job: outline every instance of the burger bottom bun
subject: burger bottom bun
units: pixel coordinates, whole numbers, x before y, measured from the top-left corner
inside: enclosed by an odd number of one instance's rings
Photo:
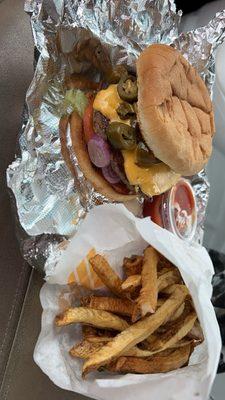
[[[85,177],[93,186],[96,191],[106,197],[110,200],[118,202],[126,202],[137,198],[137,195],[129,195],[121,194],[115,191],[111,186],[98,171],[94,167],[91,162],[89,157],[83,135],[83,131],[82,120],[78,114],[74,111],[70,117],[63,117],[60,121],[59,127],[60,133],[61,149],[63,157],[68,167],[74,176],[75,174],[75,170],[72,161],[71,162],[69,151],[66,144],[66,131],[69,122],[70,124],[70,132],[73,150],[76,156],[79,166]]]

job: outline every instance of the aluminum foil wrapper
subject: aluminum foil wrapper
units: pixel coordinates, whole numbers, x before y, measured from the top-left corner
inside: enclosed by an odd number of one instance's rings
[[[67,144],[75,171],[75,179],[62,158],[58,125],[61,117],[65,112],[64,101],[65,92],[64,83],[65,76],[73,72],[87,71],[89,65],[76,61],[70,56],[74,46],[92,36],[97,37],[108,51],[113,64],[125,62],[132,67],[141,50],[151,43],[164,43],[174,45],[196,67],[211,92],[214,79],[215,51],[218,45],[223,41],[225,34],[225,12],[218,13],[212,21],[206,26],[187,33],[178,35],[181,11],[177,12],[173,0],[111,0],[25,0],[25,11],[30,13],[35,46],[40,53],[33,79],[27,93],[26,100],[28,115],[24,122],[19,140],[20,153],[8,168],[7,173],[8,185],[15,197],[18,218],[22,228],[21,245],[24,256],[31,265],[43,269],[46,262],[53,268],[65,239],[76,232],[80,222],[92,205],[108,201],[91,187],[80,170],[70,145],[69,131],[67,137]],[[198,213],[198,227],[195,239],[201,242],[206,207],[209,193],[209,185],[205,173],[202,172],[191,179],[197,197]]]

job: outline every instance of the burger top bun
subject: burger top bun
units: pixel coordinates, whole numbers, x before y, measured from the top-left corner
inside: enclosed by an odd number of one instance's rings
[[[168,45],[158,44],[154,44],[145,49],[141,54],[137,61],[138,91],[138,117],[142,135],[149,148],[153,151],[154,155],[170,167],[176,172],[186,176],[190,176],[200,171],[204,166],[210,157],[212,149],[212,138],[215,130],[212,103],[207,89],[205,84],[196,71],[178,51]]]

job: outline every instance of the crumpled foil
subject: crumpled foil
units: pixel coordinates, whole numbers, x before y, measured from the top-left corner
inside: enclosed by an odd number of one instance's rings
[[[225,38],[225,12],[218,13],[212,21],[206,26],[187,33],[178,35],[178,30],[182,12],[176,12],[176,6],[172,0],[87,0],[25,0],[25,9],[31,16],[31,23],[35,45],[40,53],[33,79],[27,93],[26,99],[28,118],[24,122],[19,140],[20,154],[8,168],[7,173],[8,185],[15,197],[18,216],[23,232],[21,236],[21,247],[25,258],[31,265],[43,270],[47,259],[55,260],[60,254],[62,242],[77,230],[80,221],[91,206],[108,200],[97,193],[85,179],[70,148],[70,153],[76,173],[76,179],[71,173],[62,158],[58,126],[62,112],[62,107],[65,91],[63,83],[66,74],[85,70],[86,66],[71,59],[70,53],[77,42],[93,35],[101,40],[102,44],[107,47],[113,64],[125,62],[132,67],[141,50],[151,43],[159,42],[174,45],[196,67],[211,92],[214,79],[215,49]],[[198,214],[198,227],[195,240],[201,241],[206,207],[209,193],[209,185],[205,173],[202,172],[191,179],[197,198]]]

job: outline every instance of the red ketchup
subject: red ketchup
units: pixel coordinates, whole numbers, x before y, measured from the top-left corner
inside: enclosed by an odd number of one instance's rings
[[[159,196],[155,196],[151,199],[144,201],[143,216],[145,217],[150,216],[153,222],[177,235],[179,237],[186,240],[191,240],[195,234],[197,221],[197,215],[195,195],[191,186],[187,180],[181,178],[174,187],[167,192]]]

